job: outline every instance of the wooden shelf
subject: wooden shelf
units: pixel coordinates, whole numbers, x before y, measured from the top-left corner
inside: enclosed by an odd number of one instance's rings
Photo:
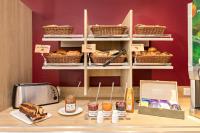
[[[137,34],[133,34],[132,38],[133,36],[133,41],[173,41],[172,35],[170,34],[160,34],[156,35],[158,34],[150,35],[145,35]]]
[[[87,41],[129,41],[130,39],[128,34],[118,35],[103,36],[95,36],[91,34],[89,36],[88,34]]]
[[[134,38],[131,40],[136,41],[173,41],[173,38]]]
[[[42,39],[42,41],[84,41],[83,35],[81,34],[73,34],[71,35],[44,35]]]
[[[173,66],[132,66],[132,69],[173,69]]]
[[[101,38],[87,38],[87,41],[128,41],[131,39],[129,38],[106,38],[108,37],[104,38],[103,37]]]
[[[84,38],[42,38],[42,41],[78,41],[83,42],[84,40]]]
[[[114,70],[118,69],[121,70],[126,69],[130,69],[130,66],[105,66],[107,67],[99,66],[88,66],[87,69],[97,69],[102,70],[103,69],[104,70],[109,69],[107,70],[112,69],[116,69]]]
[[[45,66],[45,65],[41,68],[44,70],[83,70],[84,68],[84,66]]]
[[[42,41],[78,41],[83,42],[84,40],[84,38],[48,38],[44,37],[43,36]],[[130,38],[87,38],[87,41],[130,41]],[[173,41],[173,38],[134,38],[131,40],[136,41]]]

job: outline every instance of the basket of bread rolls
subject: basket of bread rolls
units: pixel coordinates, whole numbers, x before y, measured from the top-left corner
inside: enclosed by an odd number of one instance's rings
[[[81,61],[82,56],[83,54],[78,51],[74,50],[76,51],[67,51],[63,49],[59,49],[59,50],[52,52],[49,53],[44,55],[44,56],[46,59],[47,63],[80,63]]]
[[[96,50],[95,52],[90,54],[90,56],[92,63],[104,63],[108,60],[114,57],[115,54],[119,52],[119,50],[115,50],[105,51]],[[113,60],[112,63],[124,63],[126,60],[126,55],[122,55],[118,57]]]
[[[127,26],[122,26],[121,24],[119,25],[91,25],[90,28],[93,34],[93,35],[97,36],[112,35],[120,35],[125,34],[128,28]]]
[[[73,27],[69,25],[45,25],[47,26],[43,26],[44,34],[49,35],[67,35],[72,34],[73,30]]]
[[[172,56],[173,58],[173,54],[172,54],[168,52],[162,52],[158,50],[154,47],[149,47],[151,48],[147,48],[149,49],[144,51],[139,52],[135,52],[134,56],[136,64],[137,63],[170,63],[171,59]]]
[[[148,35],[157,34],[164,34],[164,32],[166,28],[166,26],[154,25],[149,25],[137,24],[135,27],[135,33],[138,34]]]

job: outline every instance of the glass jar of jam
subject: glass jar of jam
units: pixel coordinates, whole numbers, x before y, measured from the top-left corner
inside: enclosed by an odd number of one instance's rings
[[[116,104],[116,109],[118,112],[118,116],[121,117],[125,117],[126,115],[126,102],[124,101],[117,101]]]
[[[94,102],[90,102],[92,103],[88,103],[88,116],[91,117],[96,117],[98,112],[98,103]]]
[[[104,116],[106,117],[110,117],[112,113],[112,103],[110,102],[103,102],[102,104],[102,108]]]
[[[72,113],[76,111],[76,98],[72,95],[70,95],[66,97],[65,102],[65,112],[70,113]]]

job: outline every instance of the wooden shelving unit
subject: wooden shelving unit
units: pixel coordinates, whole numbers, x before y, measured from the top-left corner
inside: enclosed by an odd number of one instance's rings
[[[159,66],[144,66],[134,65],[132,61],[132,57],[131,44],[138,43],[144,43],[149,44],[149,41],[173,41],[173,38],[170,36],[162,36],[156,37],[142,36],[142,37],[135,35],[134,36],[132,32],[133,30],[132,20],[133,16],[133,12],[131,9],[128,13],[122,22],[118,22],[125,26],[127,26],[129,30],[127,35],[122,35],[121,37],[117,36],[105,37],[94,37],[91,33],[89,26],[90,26],[89,16],[87,10],[84,10],[84,31],[83,35],[76,35],[58,36],[60,35],[54,36],[45,36],[41,39],[44,41],[60,41],[61,43],[61,47],[81,47],[83,43],[84,44],[91,44],[95,43],[96,45],[96,49],[99,50],[103,50],[120,49],[124,48],[127,52],[127,65],[115,66],[105,66],[107,67],[90,65],[89,66],[88,53],[84,53],[84,61],[82,66],[72,66],[68,65],[64,66],[57,66],[45,65],[41,68],[47,70],[53,69],[51,70],[83,70],[84,72],[84,95],[87,95],[88,89],[92,87],[88,86],[90,85],[90,77],[93,76],[120,76],[120,80],[121,88],[125,88],[125,87],[127,83],[128,87],[132,87],[132,71],[135,69],[173,69],[173,66],[169,65],[165,66],[157,65]]]

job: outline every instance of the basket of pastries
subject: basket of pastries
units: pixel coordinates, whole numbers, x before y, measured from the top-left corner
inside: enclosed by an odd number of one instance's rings
[[[165,29],[166,31],[166,26],[154,25],[149,25],[137,24],[135,27],[135,34],[142,34],[146,35],[159,34],[164,34]]]
[[[95,52],[90,54],[90,56],[92,63],[104,63],[112,58],[116,57],[115,56],[115,54],[119,53],[119,50],[102,51],[101,51],[97,50]],[[121,55],[119,56],[112,61],[112,63],[124,63],[126,60],[126,55]]]
[[[126,33],[128,28],[127,26],[117,25],[91,25],[90,28],[93,34],[93,35],[98,36],[102,36],[109,35],[107,36],[114,35],[121,35]]]
[[[43,119],[47,117],[47,113],[45,113],[43,108],[39,106],[35,105],[31,103],[22,103],[19,108],[19,111],[24,114],[33,121],[35,121]]]
[[[138,63],[170,63],[171,57],[173,57],[173,54],[172,54],[168,52],[162,52],[153,47],[150,47],[147,51],[137,52],[136,51],[134,55],[135,59],[135,62]]]
[[[44,32],[44,34],[49,35],[68,35],[73,33],[73,27],[69,25],[46,25],[48,26],[43,26]]]
[[[45,59],[46,59],[47,63],[80,63],[81,61],[81,59],[83,54],[78,51],[68,51],[61,49],[58,50],[53,52],[51,52],[49,53],[44,55]]]

